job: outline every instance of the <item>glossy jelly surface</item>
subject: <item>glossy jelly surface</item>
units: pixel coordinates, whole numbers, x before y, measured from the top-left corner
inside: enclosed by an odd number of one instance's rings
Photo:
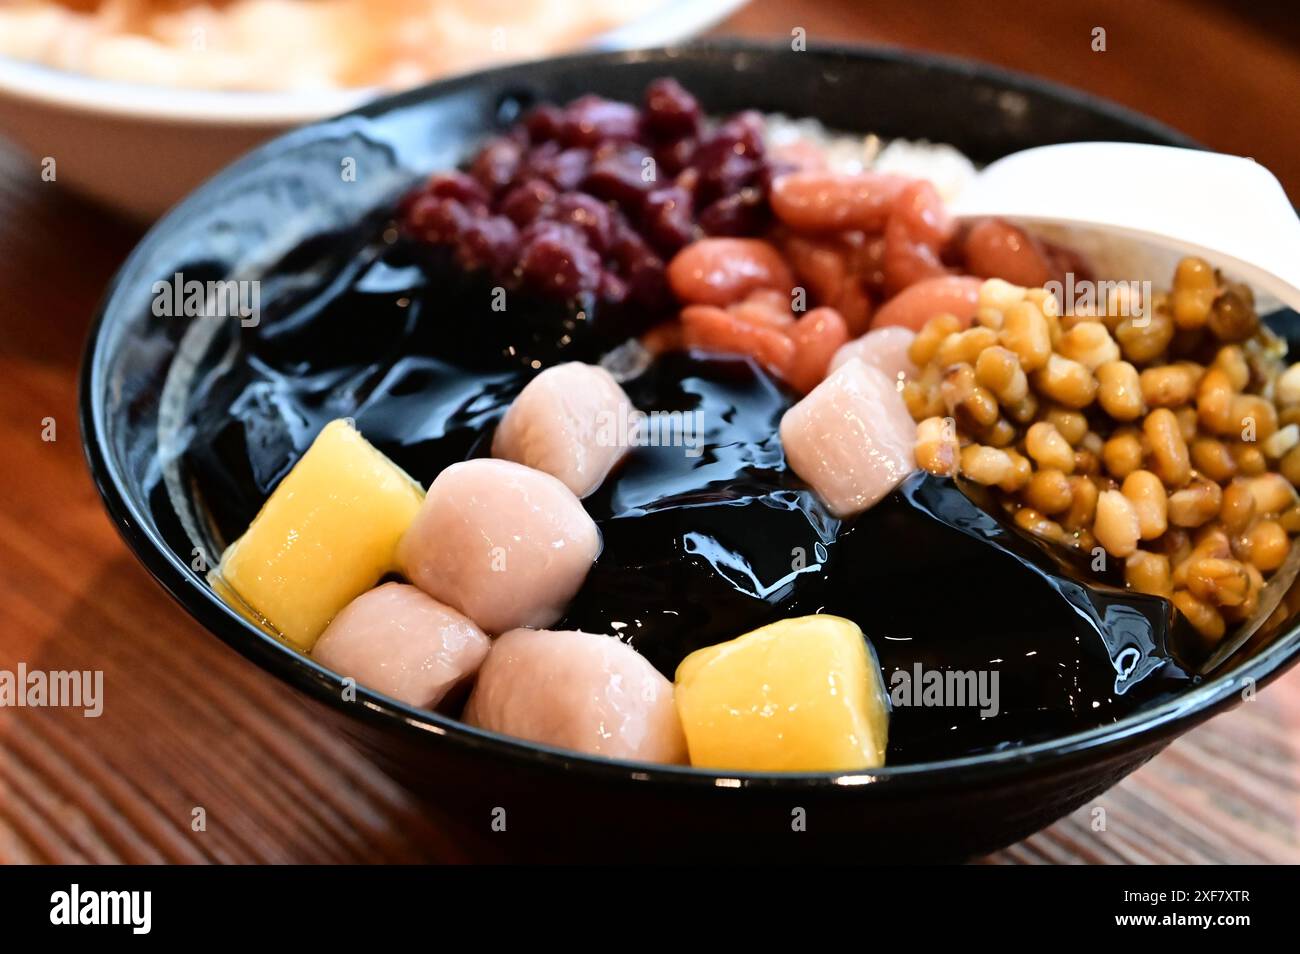
[[[872,644],[894,703],[889,735],[888,765],[956,756],[1037,741],[1109,722],[1186,687],[1190,680],[1168,647],[1179,643],[1167,602],[1120,589],[1021,534],[950,481],[917,473],[868,512],[848,521],[837,520],[787,466],[776,429],[795,395],[748,359],[669,352],[622,385],[654,423],[585,506],[600,528],[604,546],[587,580],[555,628],[612,634],[629,643],[670,679],[684,656],[782,618],[825,612],[856,621]],[[279,295],[258,326],[231,330],[232,340],[199,370],[189,398],[180,470],[205,530],[218,547],[242,534],[272,489],[330,419],[350,416],[367,439],[426,487],[447,464],[488,454],[494,426],[519,391],[539,368],[564,360],[596,361],[629,331],[618,315],[602,315],[580,300],[563,305],[512,295],[502,311],[491,287],[410,245],[374,238],[337,250],[305,292]],[[968,705],[927,705],[923,682],[930,673],[970,673]]]

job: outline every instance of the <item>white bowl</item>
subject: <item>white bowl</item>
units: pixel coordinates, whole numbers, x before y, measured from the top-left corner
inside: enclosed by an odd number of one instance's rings
[[[146,86],[107,81],[0,57],[0,132],[40,162],[43,175],[131,217],[147,221],[157,217],[206,178],[261,141],[287,129],[343,112],[389,90],[359,89],[313,92],[230,92]],[[589,48],[616,49],[656,46],[683,40],[725,19],[747,0],[667,0],[657,12],[594,39]]]

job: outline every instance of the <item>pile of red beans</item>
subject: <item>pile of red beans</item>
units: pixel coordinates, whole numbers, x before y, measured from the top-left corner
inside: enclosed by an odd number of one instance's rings
[[[464,172],[437,173],[403,203],[401,218],[405,233],[419,241],[450,249],[461,269],[488,273],[500,284],[554,299],[633,305],[659,313],[673,305],[665,277],[665,261],[700,235],[754,235],[766,226],[771,169],[764,153],[762,117],[746,112],[706,127],[698,101],[674,80],[661,79],[649,84],[642,107],[586,95],[562,107],[540,105],[507,131],[484,145]]]
[[[684,347],[749,355],[799,391],[807,391],[824,377],[837,347],[875,327],[898,324],[917,330],[934,314],[949,313],[966,323],[974,318],[980,281],[993,277],[1034,288],[1071,270],[1084,277],[1083,264],[1002,221],[960,226],[947,211],[937,188],[924,179],[873,171],[847,173],[831,169],[822,146],[802,139],[771,154],[764,146],[764,117],[752,111],[709,123],[693,95],[666,77],[649,84],[641,107],[588,95],[561,107],[543,104],[481,148],[464,171],[437,173],[404,201],[400,217],[407,236],[450,253],[457,268],[571,308],[629,306],[613,327],[624,337],[660,323],[645,339],[652,351]]]

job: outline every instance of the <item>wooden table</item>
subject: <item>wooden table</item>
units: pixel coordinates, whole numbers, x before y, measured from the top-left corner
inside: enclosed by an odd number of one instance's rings
[[[430,821],[427,810],[325,728],[316,709],[211,638],[166,598],[120,542],[90,484],[78,442],[75,396],[77,364],[87,320],[109,277],[139,235],[42,181],[31,163],[0,149],[0,575],[0,669],[103,670],[105,702],[100,719],[61,709],[0,709],[0,861],[183,862],[389,862],[473,860]],[[1006,2],[798,3],[758,0],[723,29],[750,35],[785,35],[802,26],[811,40],[871,40],[976,56],[1089,88],[1155,115],[1216,147],[1254,156],[1277,171],[1300,200],[1300,123],[1296,114],[1300,75],[1294,29],[1284,18],[1245,20],[1214,3],[1155,0],[1139,5],[1106,0],[1079,14]],[[1042,833],[991,857],[989,862],[1300,862],[1300,669],[1246,704],[1189,734],[1108,794]],[[1107,29],[1107,53],[1090,51],[1094,26]],[[193,831],[194,809],[204,809],[205,831]],[[1095,830],[1096,807],[1105,808],[1105,831]],[[52,417],[55,440],[42,439]]]

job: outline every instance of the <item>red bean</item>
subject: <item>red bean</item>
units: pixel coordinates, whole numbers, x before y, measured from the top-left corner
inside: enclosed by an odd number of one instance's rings
[[[519,254],[519,232],[511,220],[503,216],[490,216],[472,220],[462,230],[456,240],[455,255],[457,263],[467,271],[483,269],[491,271],[509,267]]]
[[[640,129],[641,116],[639,110],[629,104],[605,99],[594,95],[587,95],[575,100],[565,109],[560,134],[566,143],[573,145],[592,146],[611,140],[631,140],[636,138]]]
[[[580,193],[567,193],[558,197],[549,213],[556,221],[572,225],[582,230],[590,246],[602,254],[608,249],[612,239],[613,226],[610,207],[591,196]]]
[[[457,200],[422,193],[411,203],[406,215],[406,225],[411,234],[422,241],[433,243],[454,243],[472,219],[471,213]]]
[[[738,194],[741,190],[755,183],[762,169],[761,160],[734,151],[736,144],[710,143],[700,147],[692,158],[691,165],[698,175],[698,184],[695,190],[698,204],[707,206],[718,200]]]
[[[676,139],[697,134],[702,114],[697,99],[672,78],[662,78],[654,81],[647,87],[644,99],[646,124],[649,130],[657,136]]]
[[[534,144],[555,139],[559,135],[564,123],[565,118],[564,111],[555,105],[547,104],[542,104],[529,111],[523,120],[523,124],[531,140]]]
[[[601,257],[588,246],[582,232],[571,226],[550,222],[539,222],[529,226],[521,236],[519,267],[522,277],[534,287],[545,290],[562,297],[571,297],[585,291],[595,291],[599,286],[601,275]]]
[[[694,231],[691,197],[683,188],[673,187],[653,190],[646,196],[643,207],[643,225],[647,236],[656,247],[667,253],[675,252],[691,241]]]
[[[560,150],[551,142],[533,150],[524,160],[523,166],[531,176],[548,182],[562,192],[572,191],[578,187],[588,175],[588,170],[591,163],[591,154],[588,150],[575,148]]]
[[[774,169],[765,158],[763,117],[751,111],[735,115],[704,131],[700,104],[673,79],[661,79],[648,85],[642,107],[585,95],[564,107],[540,106],[487,143],[468,164],[469,172],[438,173],[402,200],[396,210],[406,234],[415,241],[444,247],[465,269],[490,270],[500,284],[554,299],[594,290],[597,304],[632,305],[603,313],[633,335],[674,305],[663,262],[699,235],[752,236],[764,234],[771,219],[767,200]],[[752,277],[741,276],[737,294],[756,284]],[[547,223],[565,226],[558,232],[532,227]],[[556,274],[546,274],[547,262],[555,263]]]
[[[671,297],[667,289],[666,269],[663,261],[633,229],[620,217],[610,251],[611,256],[628,288],[628,295],[641,306],[656,312],[669,305]]]
[[[704,233],[714,236],[739,236],[759,232],[767,217],[763,194],[754,188],[744,188],[709,204],[698,215],[699,226]]]
[[[557,192],[550,184],[539,179],[527,181],[509,190],[500,202],[499,210],[519,226],[526,226],[540,217],[544,217],[557,198]]]
[[[983,280],[967,276],[943,276],[924,280],[905,289],[882,305],[872,322],[873,329],[896,324],[918,331],[933,316],[943,313],[953,314],[965,325],[973,320],[978,304],[978,292]]]
[[[583,190],[598,198],[617,202],[630,216],[639,214],[646,196],[656,185],[655,180],[647,174],[649,153],[643,148],[632,143],[597,156],[591,164],[589,171],[582,183]]]
[[[487,204],[488,197],[482,185],[469,175],[458,171],[435,173],[424,186],[424,192],[433,197],[455,199],[468,207]]]
[[[523,149],[517,142],[505,137],[500,137],[488,143],[474,160],[471,166],[471,174],[486,189],[494,193],[498,193],[512,184],[519,172],[523,158]]]
[[[689,162],[689,170],[695,182],[693,192],[697,208],[705,208],[713,203],[752,187],[766,191],[763,133],[764,122],[760,114],[751,111],[737,114],[722,123],[708,135],[701,139]]]
[[[765,121],[761,113],[754,110],[745,110],[731,116],[722,122],[707,139],[708,143],[724,147],[736,154],[754,158],[761,158],[765,150],[763,135],[765,127]]]

